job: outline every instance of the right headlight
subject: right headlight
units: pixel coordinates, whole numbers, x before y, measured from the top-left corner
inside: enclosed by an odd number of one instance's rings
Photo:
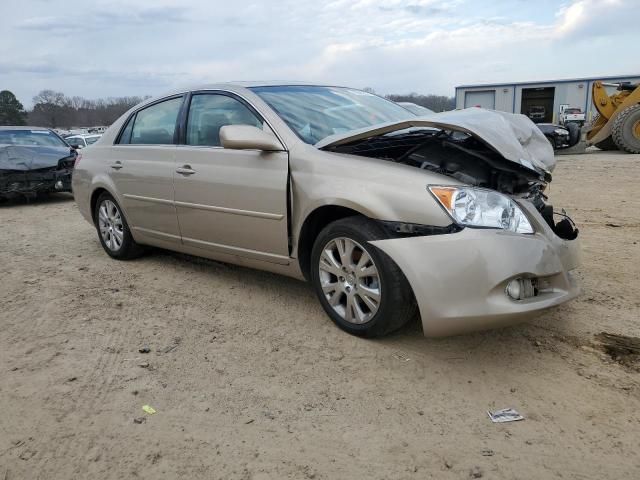
[[[532,226],[522,210],[511,198],[492,190],[463,186],[459,187],[447,186],[428,186],[429,190],[457,224],[469,227],[502,229],[517,233],[530,234],[534,233]]]

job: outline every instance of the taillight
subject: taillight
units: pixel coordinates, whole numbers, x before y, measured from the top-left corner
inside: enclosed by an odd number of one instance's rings
[[[78,152],[75,159],[74,164],[74,168],[76,168],[80,162],[80,161],[82,158],[82,154]]]

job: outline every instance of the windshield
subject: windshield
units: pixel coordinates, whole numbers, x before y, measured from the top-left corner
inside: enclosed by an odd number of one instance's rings
[[[22,129],[18,130],[0,130],[0,144],[18,145],[25,146],[43,146],[66,147],[67,146],[62,139],[52,132],[48,130],[29,130]]]
[[[418,116],[430,115],[436,112],[430,109],[420,105],[409,102],[398,102],[399,105],[413,113]]]
[[[86,137],[85,140],[87,144],[87,145],[91,145],[95,143],[101,137],[99,136],[92,136],[90,137]]]
[[[305,143],[314,144],[329,136],[383,123],[405,120],[413,115],[401,106],[375,95],[362,91],[347,88],[315,86],[276,86],[272,87],[252,87],[251,90],[263,99],[288,125]]]

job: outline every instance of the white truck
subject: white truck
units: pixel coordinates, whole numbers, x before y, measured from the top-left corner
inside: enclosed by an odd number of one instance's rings
[[[571,107],[568,105],[561,105],[560,108],[559,123],[564,126],[570,123],[576,123],[582,127],[585,122],[585,113],[579,108],[575,107]]]

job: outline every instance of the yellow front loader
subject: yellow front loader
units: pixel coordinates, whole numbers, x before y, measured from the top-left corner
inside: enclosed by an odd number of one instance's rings
[[[593,84],[592,94],[593,102],[598,114],[594,119],[586,136],[587,143],[604,150],[613,150],[617,149],[631,153],[640,153],[640,84],[610,84],[597,81]],[[614,86],[618,89],[613,95],[609,95],[606,90],[607,86]]]

